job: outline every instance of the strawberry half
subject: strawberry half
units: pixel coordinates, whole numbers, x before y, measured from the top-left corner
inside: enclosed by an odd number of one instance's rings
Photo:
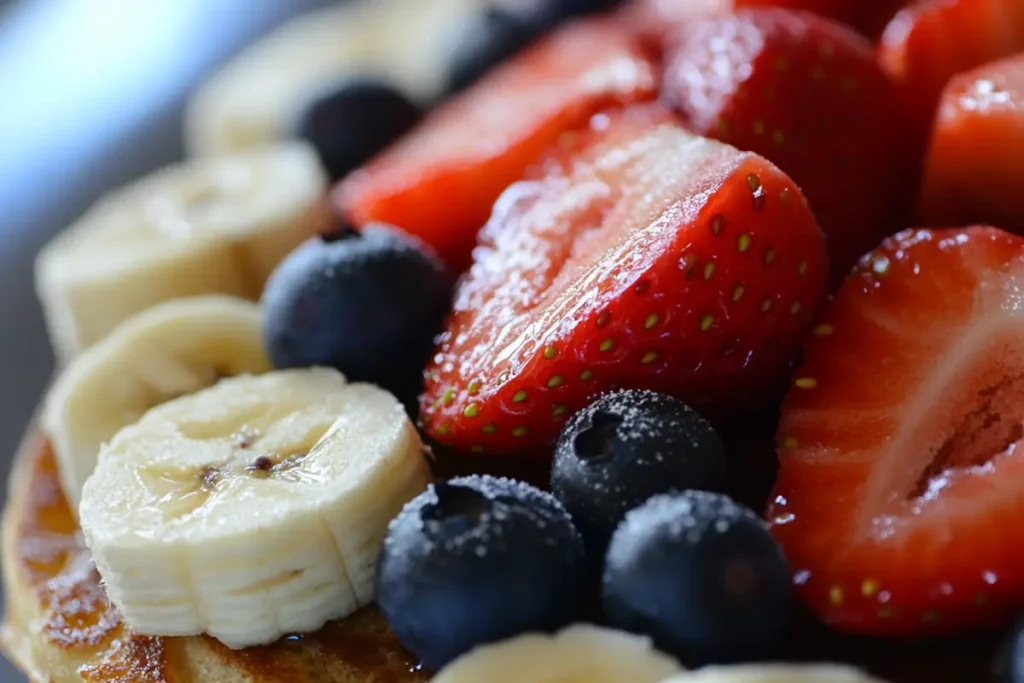
[[[693,131],[766,156],[799,183],[827,237],[833,279],[837,285],[857,259],[897,228],[890,229],[894,207],[905,199],[915,161],[913,148],[905,144],[905,121],[899,116],[897,89],[876,62],[872,45],[848,28],[810,13],[773,8],[746,10],[684,22],[671,41],[676,45],[668,50],[662,95],[682,114]]]
[[[731,12],[734,8],[734,0],[687,0],[683,2],[676,0],[632,0],[619,11],[622,19],[657,52],[663,50],[668,37],[679,26],[693,19],[712,14]]]
[[[909,0],[735,0],[738,6],[774,6],[813,12],[852,26],[865,35],[871,37],[879,35],[886,24]]]
[[[569,24],[485,76],[480,82],[431,114],[420,126],[344,180],[334,190],[333,197],[343,216],[355,225],[382,222],[398,226],[434,247],[449,264],[460,271],[467,266],[478,229],[486,222],[496,198],[566,132],[584,126],[593,114],[610,106],[650,100],[655,96],[657,84],[654,66],[637,45],[632,30],[611,19],[593,19]]]
[[[804,365],[795,373],[794,386],[784,402],[778,436],[780,470],[769,512],[774,532],[790,559],[799,593],[819,617],[837,629],[875,635],[900,636],[952,631],[997,619],[1024,603],[1024,557],[1016,543],[1024,529],[1024,455],[1015,453],[1024,435],[1024,240],[991,227],[956,230],[902,232],[866,257],[846,281],[811,337]]]
[[[939,108],[927,161],[921,206],[921,221],[928,225],[959,225],[982,222],[995,224],[1018,234],[1024,234],[1024,195],[1019,186],[1024,173],[1024,54],[985,66],[954,78],[946,88]]]
[[[822,235],[798,187],[766,159],[687,133],[667,111],[655,106],[592,119],[590,131],[564,146],[544,162],[538,177],[513,185],[502,195],[474,253],[475,263],[457,290],[453,312],[428,372],[422,408],[428,434],[455,448],[494,453],[535,452],[548,447],[567,417],[597,394],[614,387],[651,389],[678,396],[695,405],[735,406],[746,391],[756,396],[782,377],[825,291],[826,269]]]
[[[821,15],[851,26],[866,36],[875,37],[880,34],[888,22],[910,0],[674,0],[633,0],[623,9],[623,14],[637,26],[647,38],[663,37],[671,28],[700,15],[721,12],[728,12],[745,7],[779,7],[810,12]]]
[[[929,129],[941,91],[954,75],[1024,50],[1024,3],[1019,0],[921,0],[897,14],[884,31],[879,48],[881,62],[903,87],[906,103],[914,113],[917,126],[923,130]]]

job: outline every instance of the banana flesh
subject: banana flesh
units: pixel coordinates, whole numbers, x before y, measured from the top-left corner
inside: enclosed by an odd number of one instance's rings
[[[794,664],[774,663],[708,667],[669,679],[663,683],[883,683],[854,668],[844,665],[823,663],[817,664]]]
[[[286,137],[304,106],[321,92],[348,78],[379,78],[392,83],[409,96],[426,105],[436,99],[442,88],[445,75],[445,46],[450,44],[461,23],[469,20],[482,4],[482,0],[355,0],[319,10],[291,21],[263,40],[250,46],[196,92],[186,111],[186,147],[193,156],[215,156],[263,145]]]
[[[432,683],[498,683],[505,680],[517,683],[715,683],[883,683],[849,666],[827,663],[805,664],[787,664],[783,663],[713,666],[686,672],[674,659],[654,649],[648,638],[587,624],[575,624],[556,634],[527,634],[497,643],[479,647],[452,662],[432,679]]]
[[[168,167],[105,196],[41,251],[36,263],[36,286],[58,359],[66,360],[100,340],[121,321],[162,301],[217,292],[254,300],[260,296],[264,282],[278,262],[313,231],[308,217],[325,191],[327,181],[314,150],[304,143],[294,142],[216,160],[190,161]]]
[[[166,401],[207,387],[224,377],[268,372],[272,367],[264,349],[259,306],[248,301],[218,294],[165,302],[136,315],[119,325],[108,337],[72,360],[55,382],[44,403],[40,423],[57,456],[62,487],[72,509],[76,509],[84,483],[94,469],[99,451],[121,428],[138,420],[147,410]]]
[[[656,683],[683,669],[674,659],[655,650],[647,638],[585,624],[576,624],[554,635],[528,634],[495,644],[482,646],[464,655],[446,667],[432,679],[433,683],[498,683],[503,680],[524,683]]]
[[[138,634],[174,636],[207,633],[233,648],[264,644],[288,633],[314,631],[330,620],[345,617],[373,600],[376,563],[388,524],[405,503],[425,489],[431,477],[418,436],[397,400],[385,391],[367,384],[348,384],[338,372],[325,369],[303,369],[227,379],[210,388],[160,405],[120,432],[102,449],[96,469],[84,487],[80,509],[81,525],[108,594],[128,625]]]

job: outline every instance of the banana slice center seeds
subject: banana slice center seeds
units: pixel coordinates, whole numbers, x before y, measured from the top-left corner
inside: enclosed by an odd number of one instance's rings
[[[329,430],[314,430],[307,441],[313,441],[312,445],[303,444],[285,448],[264,449],[260,446],[263,435],[260,430],[249,425],[243,425],[239,430],[227,437],[232,446],[231,458],[223,462],[190,468],[170,468],[165,465],[145,467],[140,472],[140,481],[153,495],[157,505],[167,514],[178,519],[200,512],[216,497],[243,484],[245,479],[270,480],[293,483],[316,483],[316,476],[302,470],[303,462]],[[224,440],[224,438],[204,437],[209,441]]]

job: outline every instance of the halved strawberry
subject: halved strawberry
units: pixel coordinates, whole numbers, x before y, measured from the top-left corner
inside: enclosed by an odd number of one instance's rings
[[[917,230],[900,233],[869,254],[845,283],[811,337],[805,361],[783,406],[778,438],[780,470],[768,515],[793,567],[798,592],[820,618],[839,630],[890,636],[950,631],[996,619],[1024,603],[1024,555],[1016,544],[1024,530],[1024,454],[1015,453],[1024,435],[1024,240],[991,227],[937,231]]]
[[[871,44],[849,28],[809,13],[776,8],[747,9],[682,23],[667,54],[662,96],[681,112],[692,130],[768,157],[801,186],[826,235],[833,279],[837,285],[852,265],[885,236],[904,226],[892,225],[894,208],[904,201],[912,182],[916,150],[906,144],[906,122],[899,114],[897,89],[877,64]]]
[[[468,264],[477,231],[486,222],[495,200],[508,185],[521,178],[526,168],[565,132],[584,126],[594,113],[610,106],[653,99],[657,85],[654,66],[636,43],[632,32],[615,20],[602,18],[571,23],[493,71],[474,86],[434,112],[416,129],[339,184],[332,195],[342,214],[357,226],[379,221],[401,227],[434,247],[452,266],[461,270]]]
[[[870,37],[878,36],[887,23],[909,0],[632,0],[623,10],[624,15],[639,26],[646,37],[651,38],[663,37],[667,31],[696,16],[719,12],[729,12],[742,7],[761,7],[770,6],[807,11],[845,23]]]
[[[738,6],[774,6],[813,12],[837,20],[855,28],[868,37],[876,37],[892,17],[911,0],[735,0]]]
[[[922,222],[928,225],[952,225],[982,222],[995,224],[1019,234],[1024,234],[1024,195],[1020,187],[1024,171],[1024,54],[988,65],[954,78],[946,88],[939,108],[927,161],[920,213]]]
[[[732,12],[736,0],[688,0],[684,2],[677,0],[632,0],[620,10],[621,19],[632,27],[656,52],[662,50],[669,35],[682,24],[695,18],[711,14]]]
[[[429,434],[452,447],[495,453],[536,451],[549,445],[567,417],[599,392],[615,387],[652,389],[677,396],[697,405],[738,406],[749,392],[756,400],[786,373],[793,354],[825,292],[826,268],[822,235],[800,191],[790,179],[763,158],[687,133],[667,111],[654,106],[592,119],[590,132],[564,146],[543,163],[539,177],[513,185],[502,195],[474,253],[475,264],[458,288],[453,312],[427,375],[422,418]]]
[[[1024,3],[1019,0],[920,0],[896,15],[884,32],[879,49],[881,62],[905,89],[906,102],[914,114],[919,127],[925,130],[929,127],[940,95],[947,82],[956,74],[1024,50]]]

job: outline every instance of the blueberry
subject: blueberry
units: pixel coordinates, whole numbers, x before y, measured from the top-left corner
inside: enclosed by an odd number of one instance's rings
[[[620,5],[622,0],[547,0],[548,12],[562,20],[587,14],[608,11]]]
[[[408,504],[390,525],[378,565],[377,600],[394,633],[407,648],[421,658],[426,667],[436,670],[478,645],[501,640],[529,631],[551,631],[573,622],[582,610],[583,545],[569,517],[553,496],[521,482],[488,476],[475,475],[435,484]]]
[[[484,11],[465,27],[455,45],[450,56],[447,91],[453,93],[463,90],[493,68],[518,52],[542,35],[549,27],[545,15],[539,12],[491,7]]]
[[[676,399],[650,391],[622,390],[607,394],[573,416],[563,429],[556,445],[550,487],[572,516],[586,543],[589,557],[603,560],[608,539],[626,513],[657,494],[688,489],[718,490],[723,486],[726,470],[724,447],[714,430],[700,415]]]
[[[286,258],[269,278],[263,296],[265,342],[272,361],[277,368],[327,366],[336,368],[351,380],[373,382],[393,392],[402,401],[410,406],[421,389],[422,369],[433,349],[433,340],[449,307],[453,279],[436,256],[416,240],[393,228],[373,224],[358,233],[347,229],[331,236],[310,238]]]
[[[792,588],[786,559],[764,523],[754,513],[721,494],[691,491],[678,494],[656,496],[628,514],[613,536],[608,551],[602,585],[602,607],[611,626],[651,636],[660,649],[674,654],[690,666],[760,660],[776,656],[786,637],[790,621]]]
[[[423,115],[419,107],[386,83],[372,80],[354,80],[342,84],[316,98],[302,113],[297,123],[297,136],[308,141],[313,145],[330,176],[335,180],[343,177],[409,130]]]

